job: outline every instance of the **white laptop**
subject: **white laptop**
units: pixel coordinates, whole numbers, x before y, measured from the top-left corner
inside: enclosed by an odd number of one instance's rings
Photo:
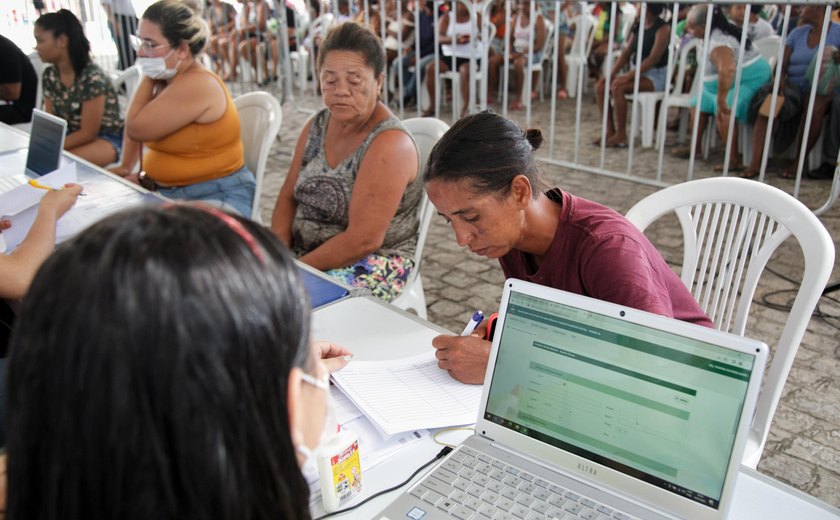
[[[767,346],[761,342],[518,280],[506,280],[474,435],[445,458],[437,467],[374,518],[380,520],[493,519],[720,519],[726,517],[766,362]]]
[[[0,155],[0,193],[4,193],[21,185],[27,183],[27,177],[34,178],[51,172],[57,169],[60,165],[68,123],[63,119],[34,108],[32,115],[31,129],[28,149],[15,151]]]

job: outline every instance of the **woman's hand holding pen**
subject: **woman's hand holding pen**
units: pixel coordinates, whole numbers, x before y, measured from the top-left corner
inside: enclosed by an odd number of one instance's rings
[[[346,348],[332,343],[328,341],[315,341],[312,345],[313,352],[316,359],[320,359],[328,369],[329,373],[335,372],[347,365],[354,355]]]
[[[45,213],[56,220],[62,216],[75,204],[78,197],[82,192],[82,186],[78,184],[68,183],[61,189],[50,191],[42,198],[39,207],[39,213]]]
[[[461,336],[440,335],[433,339],[432,345],[436,350],[435,355],[438,360],[439,369],[447,370],[454,379],[467,384],[483,384],[491,346],[491,342],[483,339],[486,324],[483,324],[470,335]]]

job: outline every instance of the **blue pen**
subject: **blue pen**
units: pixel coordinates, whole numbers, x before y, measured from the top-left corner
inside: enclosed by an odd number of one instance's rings
[[[474,313],[471,319],[467,324],[462,333],[461,336],[469,336],[475,329],[484,319],[484,315],[482,311],[478,310],[474,312]]]

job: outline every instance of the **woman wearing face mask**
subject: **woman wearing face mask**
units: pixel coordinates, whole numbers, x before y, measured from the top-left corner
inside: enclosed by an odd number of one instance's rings
[[[145,76],[131,101],[126,118],[126,136],[122,161],[112,171],[170,198],[207,201],[246,216],[251,214],[256,180],[245,164],[238,115],[230,95],[221,79],[195,59],[204,50],[209,38],[209,30],[199,14],[186,2],[178,0],[161,0],[151,5],[144,14],[137,31],[137,61]],[[135,168],[138,162],[145,173],[142,179]]]
[[[122,144],[123,123],[120,115],[116,92],[110,80],[103,70],[91,60],[89,42],[85,35],[81,24],[72,12],[62,9],[56,12],[45,14],[36,21],[34,32],[37,53],[42,61],[52,65],[45,69],[42,82],[45,110],[68,121],[68,134],[65,140],[65,149],[74,154],[100,166],[104,166],[118,160]]]
[[[290,254],[266,228],[208,206],[172,205],[129,210],[96,224],[57,251],[41,269],[23,306],[10,350],[8,390],[8,496],[6,519],[29,519],[59,516],[70,519],[97,518],[309,519],[308,488],[299,468],[322,440],[329,403],[328,362],[341,367],[347,351],[325,342],[310,348],[308,302]],[[90,282],[90,272],[98,273],[96,283]]]

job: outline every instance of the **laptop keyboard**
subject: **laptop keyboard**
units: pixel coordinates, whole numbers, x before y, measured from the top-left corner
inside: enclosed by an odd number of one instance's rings
[[[630,516],[521,470],[483,453],[461,446],[452,456],[439,466],[411,491],[412,495],[461,520],[567,520],[571,519],[600,520],[632,520]]]
[[[0,193],[4,193],[16,188],[22,185],[21,178],[18,176],[0,176]]]

